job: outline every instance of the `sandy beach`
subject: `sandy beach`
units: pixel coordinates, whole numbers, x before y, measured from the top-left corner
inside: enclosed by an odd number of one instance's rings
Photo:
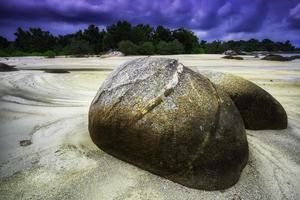
[[[288,115],[288,129],[282,130],[246,131],[250,152],[248,164],[243,171],[237,184],[228,189],[220,191],[207,191],[192,189],[172,182],[131,165],[109,155],[97,148],[91,141],[87,127],[89,105],[101,84],[110,72],[124,62],[137,58],[139,56],[133,56],[105,58],[94,57],[86,58],[68,58],[60,57],[52,59],[46,59],[42,57],[32,57],[0,58],[0,62],[16,66],[21,71],[7,72],[0,72],[0,199],[103,199],[108,200],[135,199],[187,199],[191,200],[210,199],[268,199],[272,200],[291,199],[300,199],[300,64],[300,59],[287,62],[265,61],[249,56],[243,56],[245,60],[229,60],[221,59],[222,55],[178,55],[166,57],[176,58],[184,65],[196,71],[207,70],[217,71],[235,74],[254,82],[274,96],[284,107]],[[66,74],[44,73],[44,69],[65,69],[71,72]]]

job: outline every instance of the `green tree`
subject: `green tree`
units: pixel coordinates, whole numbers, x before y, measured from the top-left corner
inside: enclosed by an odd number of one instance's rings
[[[220,41],[214,41],[211,43],[206,43],[205,46],[205,52],[211,54],[219,54],[224,52],[225,50],[222,45],[222,42]]]
[[[44,55],[46,58],[55,58],[56,55],[54,51],[49,50],[45,52]]]
[[[204,54],[205,52],[204,47],[203,49],[200,45],[198,46],[194,46],[191,53],[194,54]]]
[[[84,40],[88,41],[90,46],[92,46],[93,50],[93,53],[97,54],[103,51],[103,40],[104,32],[100,32],[98,27],[96,27],[96,26],[92,24],[88,26],[88,28],[83,31],[82,36]]]
[[[127,40],[119,42],[118,47],[119,51],[120,51],[126,55],[136,55],[138,53],[138,49],[137,45],[136,45],[130,41]]]
[[[142,43],[140,46],[139,44],[138,51],[139,53],[143,55],[151,55],[155,53],[155,48],[152,42],[146,42]]]
[[[258,40],[251,38],[253,39],[251,39],[246,42],[245,43],[245,44],[242,50],[252,52],[250,51],[255,51],[260,50],[260,42]]]
[[[15,44],[18,50],[24,51],[27,52],[33,52],[35,51],[40,52],[44,52],[48,50],[52,50],[55,45],[56,41],[55,37],[47,31],[44,31],[39,28],[29,28],[29,31],[25,31],[20,28],[18,28],[16,33],[15,34],[16,37]]]
[[[242,40],[236,41],[232,40],[228,41],[219,41],[207,42],[202,40],[200,43],[197,37],[192,31],[182,28],[171,30],[162,26],[157,26],[155,29],[147,24],[140,24],[133,26],[126,21],[119,21],[107,27],[106,30],[101,30],[96,26],[92,24],[85,29],[68,35],[53,36],[50,32],[42,30],[41,28],[29,28],[29,30],[25,30],[18,28],[15,34],[16,38],[14,42],[10,42],[5,38],[0,35],[0,41],[1,55],[17,55],[21,56],[30,55],[43,55],[47,51],[53,51],[57,54],[72,54],[76,55],[89,54],[95,54],[112,49],[121,49],[126,54],[145,54],[150,55],[154,53],[161,54],[197,53],[222,53],[227,50],[233,50],[237,52],[244,51],[255,51],[259,50],[272,51],[294,51],[295,47],[289,41],[281,42],[275,42],[269,39],[265,39],[261,41],[255,39],[251,39],[247,41]]]
[[[22,28],[19,27],[14,35],[16,36],[15,43],[14,41],[15,48],[21,50],[25,51],[29,49],[30,47],[30,34],[22,29]]]
[[[153,41],[156,45],[157,44],[161,41],[163,41],[168,42],[173,40],[172,34],[170,30],[166,28],[165,28],[162,26],[157,26],[157,27],[153,35]]]
[[[106,50],[110,49],[114,49],[118,47],[118,43],[121,41],[126,41],[126,40],[130,41],[131,39],[131,24],[126,21],[118,21],[117,23],[107,27],[106,30],[107,28],[104,44],[105,42],[105,46]]]
[[[1,36],[0,37],[0,49],[4,49],[8,47],[9,45],[9,43],[7,39]]]
[[[184,46],[176,39],[170,42],[168,42],[168,54],[180,54],[184,53]]]
[[[139,25],[133,27],[131,33],[131,41],[135,43],[135,44],[139,44],[147,41],[151,41],[154,33],[153,32],[153,28],[148,25],[141,24],[137,24]]]
[[[80,56],[92,53],[93,49],[92,48],[87,41],[83,40],[77,40],[73,39],[70,44],[63,48],[63,54],[70,55]]]
[[[160,41],[156,47],[156,53],[163,55],[177,54],[181,54],[184,53],[184,47],[178,40],[174,40],[169,42],[161,41]]]
[[[263,50],[270,51],[274,51],[276,48],[274,42],[269,39],[265,39],[261,42],[262,48]]]
[[[169,54],[169,48],[168,43],[164,41],[160,41],[156,46],[156,53],[161,55],[165,55]]]
[[[179,29],[177,29],[172,32],[173,36],[173,38],[177,39],[184,47],[185,53],[192,53],[193,49],[199,45],[199,42],[197,36],[194,35],[194,33],[188,30],[181,28]]]
[[[295,47],[291,44],[289,40],[287,40],[287,42],[286,40],[284,44],[282,44],[281,50],[284,51],[291,51],[295,50]]]

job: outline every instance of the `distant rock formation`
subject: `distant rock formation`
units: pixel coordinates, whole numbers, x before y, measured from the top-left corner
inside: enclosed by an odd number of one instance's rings
[[[231,98],[234,102],[238,109],[244,121],[245,127],[248,129],[258,130],[267,129],[283,129],[287,128],[288,121],[286,112],[280,103],[273,97],[267,92],[255,84],[247,80],[240,77],[228,74],[216,72],[211,72],[201,71],[200,73],[207,77],[214,83],[227,93],[228,93]]]
[[[107,54],[101,55],[101,58],[114,57],[120,57],[125,55],[121,52],[119,51],[108,51],[110,52],[105,53]]]
[[[300,55],[289,56],[285,57],[285,56],[270,54],[272,55],[268,55],[261,59],[263,60],[278,61],[291,61],[296,59],[300,59]]]
[[[8,65],[4,63],[0,63],[0,72],[7,72],[14,71],[18,71],[17,67],[16,69],[15,66]]]
[[[268,55],[262,58],[262,60],[277,61],[290,61],[293,60],[289,57],[285,57],[280,55],[275,55],[271,54],[269,55]]]
[[[293,56],[288,57],[292,60],[299,59],[300,59],[300,55],[295,55]]]
[[[222,58],[227,59],[242,60],[243,60],[243,57],[236,56],[226,55],[227,56],[223,56]]]
[[[91,104],[89,112],[89,132],[94,143],[104,151],[141,168],[186,186],[199,189],[212,190],[228,188],[238,181],[240,174],[248,159],[248,145],[243,122],[238,110],[228,95],[212,83],[205,77],[185,67],[174,59],[145,57],[133,60],[116,69],[103,83]]]
[[[236,51],[232,50],[228,50],[223,53],[224,54],[229,56],[233,56],[238,55]]]
[[[26,147],[27,146],[31,145],[32,143],[32,141],[30,140],[22,140],[20,141],[19,142],[20,146]]]
[[[70,73],[70,72],[64,69],[45,69],[44,72],[49,73]]]

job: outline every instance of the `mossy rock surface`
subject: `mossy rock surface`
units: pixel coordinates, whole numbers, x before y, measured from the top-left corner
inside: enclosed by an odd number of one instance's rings
[[[240,77],[229,74],[217,72],[213,72],[201,71],[200,73],[207,77],[214,83],[228,94],[234,102],[240,113],[244,121],[245,127],[248,129],[256,130],[271,129],[283,129],[287,128],[288,121],[286,112],[282,105],[270,94],[266,91],[257,85],[252,82]]]
[[[248,159],[248,144],[242,119],[236,107],[228,95],[213,84],[205,77],[185,67],[176,60],[163,58],[150,58],[136,59],[123,65],[114,71],[101,86],[90,107],[89,116],[89,132],[94,143],[104,151],[120,159],[133,164],[141,168],[186,186],[199,189],[211,190],[224,189],[230,187],[238,181],[240,174]]]

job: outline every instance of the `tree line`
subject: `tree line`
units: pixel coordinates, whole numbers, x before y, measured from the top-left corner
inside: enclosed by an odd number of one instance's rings
[[[85,30],[80,30],[75,33],[63,35],[55,36],[48,31],[45,31],[40,28],[30,28],[26,31],[19,27],[15,33],[15,41],[9,41],[0,35],[0,56],[44,55],[91,55],[98,55],[111,50],[118,50],[128,55],[177,54],[222,53],[227,50],[234,50],[238,52],[243,51],[251,52],[252,51],[292,51],[296,49],[289,41],[283,42],[274,42],[268,39],[261,40],[251,39],[247,41],[239,40],[241,41],[217,41],[209,42],[199,39],[192,31],[182,28],[172,30],[162,26],[152,27],[146,24],[139,24],[134,26],[126,21],[119,21],[103,29],[99,29],[96,25],[91,24]]]

